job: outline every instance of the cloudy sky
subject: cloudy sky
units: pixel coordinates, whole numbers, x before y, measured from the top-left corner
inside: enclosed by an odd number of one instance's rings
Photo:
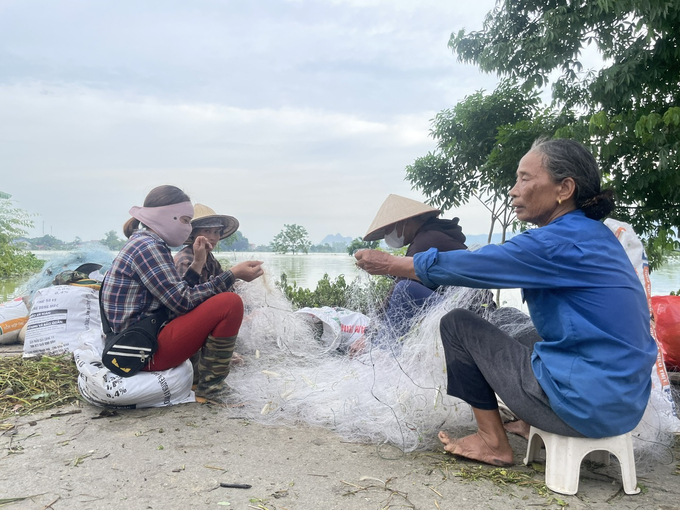
[[[60,0],[56,1],[0,0],[0,190],[12,194],[15,205],[35,215],[31,237],[49,233],[65,241],[99,239],[112,229],[121,235],[131,205],[141,205],[147,192],[158,184],[176,184],[198,202],[240,219],[242,233],[252,242],[266,245],[288,222],[304,226],[315,245],[327,234],[362,237],[389,192],[424,201],[405,179],[405,166],[435,147],[428,134],[433,115],[479,89],[493,90],[497,80],[471,66],[459,64],[446,45],[451,33],[461,29],[478,30],[495,0],[200,0],[114,1]],[[460,216],[466,234],[486,233],[490,218],[477,204],[446,212],[444,217]]]

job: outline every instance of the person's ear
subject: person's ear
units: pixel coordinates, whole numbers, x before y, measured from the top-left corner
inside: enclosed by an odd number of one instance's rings
[[[558,200],[560,203],[565,202],[573,198],[575,194],[576,186],[574,179],[569,176],[561,181],[558,190]]]

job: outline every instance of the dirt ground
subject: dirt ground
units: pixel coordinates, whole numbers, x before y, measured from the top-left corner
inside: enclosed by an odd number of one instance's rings
[[[149,509],[221,508],[270,510],[499,509],[559,508],[565,505],[571,509],[680,510],[680,440],[670,449],[662,462],[637,467],[641,494],[631,496],[623,494],[619,467],[615,459],[609,467],[583,463],[578,495],[566,496],[552,493],[543,486],[544,474],[521,464],[526,451],[526,440],[511,436],[516,466],[505,471],[454,458],[440,450],[405,454],[392,447],[350,443],[326,429],[305,427],[273,427],[256,424],[241,418],[229,418],[220,406],[189,404],[163,408],[111,411],[78,402],[40,414],[13,417],[0,422],[0,506],[15,509],[98,509],[102,508]],[[1,346],[0,355],[20,354],[21,346]],[[219,484],[245,484],[248,488],[223,487]]]
[[[477,463],[457,460],[439,451],[405,454],[388,447],[347,443],[329,430],[299,426],[293,428],[262,426],[239,419],[226,419],[220,407],[190,403],[173,407],[110,412],[80,402],[40,414],[14,418],[3,422],[0,440],[0,503],[16,509],[96,509],[103,508],[150,509],[223,508],[272,510],[345,509],[368,510],[405,508],[422,509],[482,509],[559,508],[563,502],[571,509],[680,509],[680,448],[675,444],[672,462],[654,465],[647,473],[637,473],[642,493],[631,497],[622,492],[619,466],[597,467],[584,464],[577,496],[564,496],[535,489],[531,486],[498,485],[484,479],[472,480],[457,475],[461,470],[476,471]],[[517,466],[510,472],[533,473],[521,464],[527,441],[513,436]],[[250,488],[221,488],[220,483],[247,484]],[[540,472],[533,475],[541,483],[544,477]]]

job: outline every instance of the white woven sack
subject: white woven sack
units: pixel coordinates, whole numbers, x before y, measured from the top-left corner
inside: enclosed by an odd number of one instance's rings
[[[79,372],[78,381],[78,389],[85,400],[97,406],[121,409],[128,409],[167,406],[195,401],[194,393],[191,389],[193,378],[192,363],[188,360],[176,367],[164,371],[140,372],[129,378],[123,378],[110,372],[101,362],[101,346],[103,339],[98,342],[85,341],[73,354]]]
[[[101,323],[99,311],[98,291],[91,288],[66,285],[59,285],[40,289],[35,294],[28,321],[23,351],[25,357],[40,354],[48,354],[52,355],[73,352],[79,345],[82,339],[80,334],[85,333],[94,338],[98,337],[101,330]]]
[[[20,297],[5,303],[0,303],[0,345],[5,344],[9,344],[18,342],[19,332],[26,323],[29,316],[29,312],[22,298]]]
[[[649,402],[642,421],[634,431],[646,426],[651,426],[658,429],[674,432],[680,432],[680,424],[671,391],[670,382],[663,359],[663,352],[657,341],[658,350],[656,363],[652,369],[652,390]],[[651,285],[649,274],[648,260],[642,242],[633,230],[632,226],[624,222],[608,218],[604,222],[616,236],[624,248],[634,268],[640,282],[646,293],[650,316],[652,315],[651,300]],[[653,324],[650,332],[656,341],[656,334]]]
[[[343,308],[333,308],[329,307],[313,308],[306,307],[298,310],[295,313],[307,318],[321,322],[323,329],[321,341],[329,350],[341,348],[345,348],[351,345],[363,335],[370,319],[364,314]]]

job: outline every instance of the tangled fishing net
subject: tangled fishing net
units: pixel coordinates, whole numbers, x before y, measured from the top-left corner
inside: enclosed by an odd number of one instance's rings
[[[472,415],[468,405],[445,395],[446,381],[445,362],[438,334],[439,320],[462,297],[460,289],[450,289],[441,301],[429,308],[428,313],[408,335],[401,340],[399,352],[388,345],[380,348],[368,346],[364,353],[353,357],[329,350],[316,339],[316,333],[312,323],[294,312],[292,306],[280,292],[265,281],[260,284],[255,281],[238,289],[246,306],[246,317],[239,334],[238,351],[248,359],[244,366],[232,370],[229,379],[233,399],[244,405],[235,412],[257,422],[294,424],[299,422],[330,428],[349,440],[394,445],[405,451],[431,446],[439,429],[472,424]]]
[[[329,428],[348,440],[395,447],[395,453],[431,448],[438,444],[437,431],[475,426],[470,405],[446,394],[446,368],[439,330],[440,318],[453,308],[469,308],[483,315],[496,314],[495,321],[508,334],[519,335],[533,327],[527,316],[511,308],[503,318],[504,308],[484,310],[479,289],[449,287],[414,318],[409,332],[404,337],[376,345],[370,342],[363,353],[354,357],[329,349],[320,341],[313,323],[293,311],[293,306],[266,277],[237,288],[246,305],[246,316],[240,332],[237,350],[246,358],[246,363],[232,369],[228,382],[232,390],[228,413],[260,423],[293,425],[299,423]],[[638,460],[652,462],[667,459],[673,434],[680,423],[672,413],[672,403],[659,396],[654,396],[643,420],[634,433]],[[367,274],[356,279],[353,285],[368,286]],[[378,312],[373,311],[370,319],[379,321]]]
[[[21,288],[18,293],[26,297],[31,300],[36,291],[51,286],[55,277],[60,273],[67,270],[74,270],[79,266],[85,263],[97,263],[103,266],[99,272],[103,273],[110,268],[114,258],[114,253],[105,246],[97,242],[84,243],[78,247],[68,252],[51,258],[46,262],[41,271],[30,278]]]

